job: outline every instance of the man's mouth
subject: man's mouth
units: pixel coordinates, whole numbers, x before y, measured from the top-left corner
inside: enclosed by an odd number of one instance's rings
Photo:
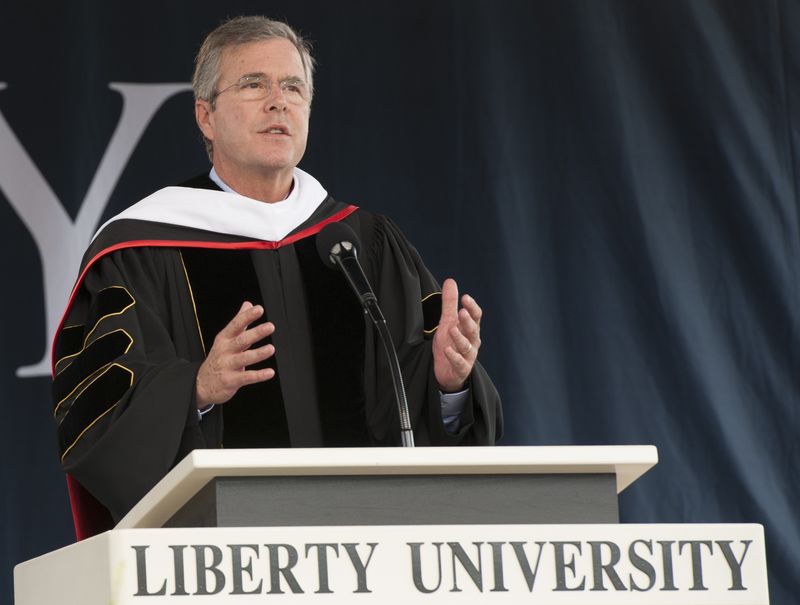
[[[289,133],[288,128],[281,126],[271,126],[258,132],[265,134],[269,134],[288,135]]]

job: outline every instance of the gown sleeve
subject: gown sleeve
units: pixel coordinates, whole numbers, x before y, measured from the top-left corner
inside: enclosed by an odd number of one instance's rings
[[[500,398],[496,389],[483,367],[477,361],[468,380],[469,394],[456,434],[451,434],[445,429],[442,418],[440,394],[433,370],[432,342],[441,312],[441,288],[422,261],[417,251],[390,220],[382,216],[374,216],[374,228],[366,240],[365,272],[373,287],[387,321],[400,360],[415,438],[416,445],[493,445],[502,434],[503,419]],[[394,442],[394,436],[399,435],[399,420],[386,356],[373,330],[367,330],[366,337],[365,392],[367,404],[367,422],[377,442],[382,443]],[[368,228],[366,220],[363,227]]]
[[[190,450],[214,440],[214,421],[199,422],[194,397],[196,374],[203,357],[202,342],[190,311],[192,307],[179,251],[138,248],[113,252],[91,267],[75,295],[54,347],[54,414],[57,425],[62,466],[67,473],[109,510],[114,520],[118,520]]]

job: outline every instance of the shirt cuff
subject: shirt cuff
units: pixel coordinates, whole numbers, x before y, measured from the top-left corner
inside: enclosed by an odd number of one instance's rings
[[[210,404],[202,409],[198,409],[197,412],[198,417],[198,421],[202,420],[203,416],[214,408],[215,404]]]
[[[469,387],[461,391],[453,393],[440,393],[441,412],[444,426],[447,432],[453,434],[457,433],[459,429],[461,416],[465,408],[469,397],[470,391]]]

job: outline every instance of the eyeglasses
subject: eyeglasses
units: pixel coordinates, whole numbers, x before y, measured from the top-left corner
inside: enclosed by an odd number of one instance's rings
[[[266,99],[271,93],[273,88],[272,81],[266,76],[262,74],[244,75],[235,83],[212,95],[210,102],[213,104],[218,96],[233,89],[238,98],[244,101],[257,101]],[[277,83],[283,97],[292,105],[301,105],[307,103],[309,96],[308,85],[302,80],[298,78],[286,78]]]

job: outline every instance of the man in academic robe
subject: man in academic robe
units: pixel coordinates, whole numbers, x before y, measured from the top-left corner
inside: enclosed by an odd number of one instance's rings
[[[296,167],[305,152],[313,87],[313,63],[307,44],[288,25],[261,17],[241,17],[224,23],[207,37],[198,54],[193,82],[196,117],[213,164],[211,172],[179,186],[162,189],[103,225],[87,251],[54,347],[54,393],[63,468],[68,472],[73,510],[79,539],[106,529],[123,516],[171,468],[194,448],[252,447],[386,446],[400,443],[399,419],[390,372],[382,346],[343,276],[325,266],[316,249],[316,236],[326,224],[339,221],[350,225],[360,238],[359,258],[383,310],[400,360],[417,445],[492,445],[503,428],[498,393],[476,359],[480,345],[481,308],[449,278],[440,289],[415,250],[389,219],[333,200],[317,180]]]

